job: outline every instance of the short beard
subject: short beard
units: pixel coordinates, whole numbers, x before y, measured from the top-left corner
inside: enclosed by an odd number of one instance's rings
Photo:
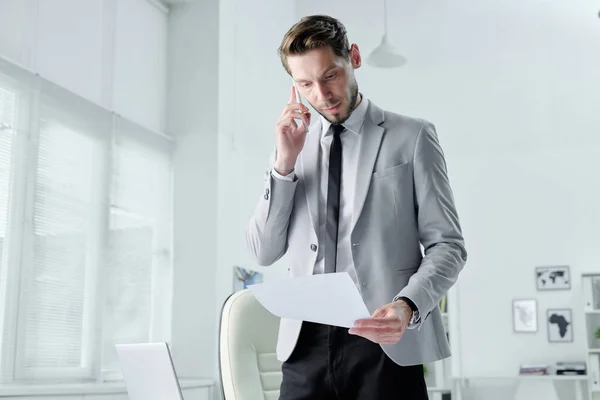
[[[332,124],[342,124],[348,120],[356,106],[357,101],[359,92],[358,87],[356,80],[355,79],[349,89],[350,100],[347,108],[345,117],[341,115],[337,118],[331,119],[319,112],[324,118]]]

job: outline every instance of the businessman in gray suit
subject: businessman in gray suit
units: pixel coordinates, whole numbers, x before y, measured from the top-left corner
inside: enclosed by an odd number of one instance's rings
[[[382,110],[359,91],[353,71],[361,66],[361,55],[356,44],[349,45],[345,28],[341,22],[329,16],[317,15],[303,18],[285,34],[279,50],[283,66],[293,79],[299,93],[320,115],[315,117],[298,99],[293,88],[275,130],[276,148],[264,178],[264,190],[247,229],[248,246],[260,265],[269,266],[288,253],[290,262],[289,276],[297,277],[323,273],[346,272],[351,276],[372,315],[349,329],[287,319],[281,319],[277,351],[284,373],[279,395],[282,400],[318,399],[369,399],[422,400],[428,398],[422,364],[448,357],[450,352],[438,304],[455,282],[467,259],[467,255],[444,159],[434,126],[429,122]],[[331,301],[336,301],[335,293],[331,293]]]

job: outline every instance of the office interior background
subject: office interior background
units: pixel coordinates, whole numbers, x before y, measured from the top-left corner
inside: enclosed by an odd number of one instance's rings
[[[274,141],[274,124],[288,99],[291,82],[275,52],[285,31],[304,14],[325,13],[339,18],[348,28],[350,41],[359,44],[364,64],[356,73],[361,92],[384,109],[432,121],[438,129],[469,254],[469,261],[446,301],[446,316],[453,357],[426,369],[433,399],[476,399],[599,399],[593,374],[599,374],[600,313],[585,305],[591,292],[582,274],[600,274],[597,246],[600,239],[600,169],[600,2],[593,0],[516,0],[494,1],[456,0],[389,1],[384,14],[382,1],[316,0],[0,0],[0,397],[26,399],[127,399],[113,345],[120,342],[168,341],[186,399],[219,399],[218,334],[221,306],[236,287],[235,267],[259,272],[264,282],[286,277],[286,258],[269,268],[258,268],[245,247],[244,230],[262,190],[262,179]],[[399,68],[378,68],[366,63],[368,55],[379,45],[386,25],[388,39],[408,61]],[[559,362],[586,362],[587,375],[556,375]],[[548,365],[548,376],[519,376],[521,366]],[[559,314],[569,323],[563,336],[549,317]]]

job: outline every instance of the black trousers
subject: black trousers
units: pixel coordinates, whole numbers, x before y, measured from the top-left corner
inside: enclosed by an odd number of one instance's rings
[[[348,329],[304,322],[297,345],[289,359],[282,364],[283,379],[280,389],[280,400],[429,400],[425,383],[423,366],[399,366],[384,353],[380,346],[362,337],[349,334]]]

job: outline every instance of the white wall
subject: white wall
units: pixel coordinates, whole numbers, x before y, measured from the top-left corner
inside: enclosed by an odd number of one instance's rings
[[[165,58],[167,19],[166,14],[145,0],[1,0],[0,5],[0,56],[9,60],[107,109],[112,110],[152,130],[164,132],[165,70]]]
[[[178,138],[175,158],[175,274],[173,316],[173,346],[174,360],[180,376],[189,377],[208,376],[217,379],[218,325],[222,304],[233,289],[233,264],[256,268],[245,247],[244,228],[261,191],[262,175],[270,150],[274,124],[287,100],[290,80],[280,66],[276,52],[280,38],[295,19],[294,3],[266,0],[251,2],[240,0],[173,2],[169,13],[167,130]],[[266,271],[267,278],[286,272],[283,268]],[[263,6],[269,10],[269,24],[264,23]],[[280,97],[271,94],[280,92]]]
[[[380,71],[367,66],[358,72],[359,82],[365,94],[384,107],[398,112],[429,119],[436,123],[448,160],[450,174],[469,252],[469,261],[457,287],[461,299],[452,310],[460,310],[458,338],[462,346],[459,362],[464,376],[510,376],[516,374],[520,363],[584,359],[584,334],[577,280],[572,291],[560,293],[536,293],[532,272],[536,265],[570,264],[575,277],[584,270],[599,268],[592,256],[594,241],[600,238],[596,227],[600,221],[600,207],[594,202],[600,191],[593,154],[600,154],[600,141],[598,137],[600,93],[600,25],[594,9],[584,0],[569,3],[543,2],[480,2],[461,0],[450,2],[391,2],[389,10],[391,40],[403,50],[409,62],[402,70]],[[571,344],[548,344],[545,320],[540,314],[540,329],[537,335],[514,335],[511,323],[511,300],[516,297],[536,297],[542,314],[549,307],[571,307],[575,309],[575,342]],[[380,11],[361,2],[323,2],[301,1],[299,14],[332,13],[346,23],[352,39],[360,44],[365,56],[376,45],[381,32],[372,28],[380,18]]]
[[[289,97],[290,80],[280,64],[277,51],[281,38],[295,20],[294,3],[274,0],[262,0],[250,2],[239,0],[221,0],[219,67],[219,128],[218,235],[217,314],[223,302],[233,289],[233,265],[262,270],[265,274],[265,280],[285,274],[284,260],[270,268],[260,269],[251,258],[246,248],[244,232],[249,219],[263,189],[262,178],[272,149],[275,124]],[[269,10],[266,15],[263,9]]]
[[[447,156],[449,171],[470,255],[468,264],[457,287],[461,298],[451,308],[461,312],[453,316],[461,331],[454,333],[463,348],[453,373],[468,376],[514,376],[521,362],[555,362],[561,359],[583,359],[584,336],[577,292],[579,283],[569,292],[547,294],[534,292],[533,270],[536,265],[568,263],[575,277],[582,271],[598,267],[591,250],[598,237],[599,208],[595,201],[600,189],[591,155],[600,153],[598,134],[600,94],[600,25],[591,1],[579,0],[568,2],[477,2],[472,0],[440,1],[427,0],[418,2],[389,2],[390,38],[402,50],[410,62],[400,70],[377,70],[365,64],[357,73],[361,90],[379,105],[397,112],[431,120],[436,124]],[[271,3],[269,25],[262,23],[264,14],[256,15],[257,4],[249,5],[237,27],[246,44],[222,38],[221,48],[230,51],[221,66],[220,132],[224,136],[220,144],[219,268],[230,268],[232,263],[252,266],[243,241],[243,230],[262,188],[262,176],[272,144],[273,126],[286,99],[287,79],[274,52],[286,28],[303,14],[328,13],[339,17],[349,29],[351,40],[357,42],[365,57],[378,43],[382,33],[381,9],[361,1],[333,1],[304,0],[296,2],[295,13]],[[576,315],[574,344],[548,344],[544,318],[539,318],[540,329],[537,335],[514,335],[511,327],[511,300],[516,297],[537,297],[542,315],[548,307],[572,307]],[[231,281],[230,273],[220,270],[217,277],[218,303]],[[259,37],[266,41],[259,47],[254,44]]]
[[[172,7],[169,16],[169,68],[167,107],[167,130],[176,137],[175,169],[174,228],[174,248],[175,260],[173,304],[173,357],[179,377],[216,377],[216,357],[217,351],[215,301],[215,283],[217,271],[217,231],[218,129],[218,48],[219,0],[205,0]]]

